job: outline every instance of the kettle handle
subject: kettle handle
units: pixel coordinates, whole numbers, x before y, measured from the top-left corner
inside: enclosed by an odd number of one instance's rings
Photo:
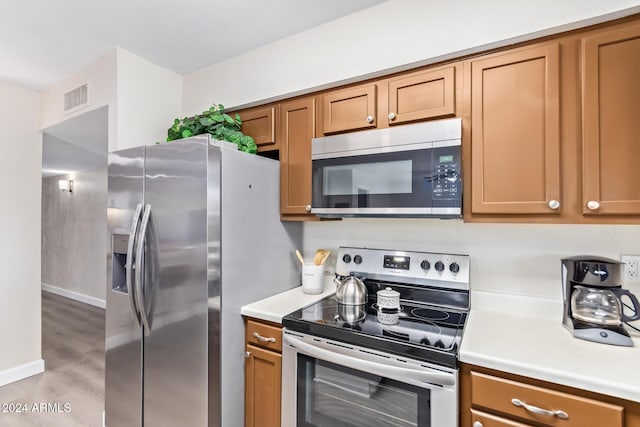
[[[628,322],[633,321],[640,320],[640,302],[636,296],[627,289],[615,289],[613,291],[620,300],[623,295],[628,296],[634,306],[633,309],[636,313],[634,315],[630,316],[625,315],[623,309],[621,309],[622,313],[621,314],[621,320],[624,322]]]

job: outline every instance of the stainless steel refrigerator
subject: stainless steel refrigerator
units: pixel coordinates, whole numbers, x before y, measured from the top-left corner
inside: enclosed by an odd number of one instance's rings
[[[281,222],[279,214],[279,162],[237,151],[234,146],[205,137],[196,137],[170,143],[145,146],[109,153],[108,221],[112,247],[108,254],[108,279],[106,321],[105,421],[107,427],[243,426],[244,412],[244,327],[240,312],[240,306],[299,285],[299,275],[293,251],[301,245],[302,233],[300,224]]]

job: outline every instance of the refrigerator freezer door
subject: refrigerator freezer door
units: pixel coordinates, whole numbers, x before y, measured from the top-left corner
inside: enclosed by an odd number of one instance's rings
[[[207,138],[193,138],[186,140],[146,147],[145,168],[145,205],[151,207],[145,245],[142,304],[145,308],[149,328],[144,337],[144,400],[143,415],[144,425],[148,427],[207,426],[207,420],[207,169]],[[158,235],[153,237],[154,226]]]
[[[106,362],[105,393],[105,410],[106,424],[110,427],[133,427],[142,425],[142,333],[131,297],[133,292],[127,271],[130,270],[135,243],[131,238],[136,208],[143,203],[144,189],[144,147],[109,153],[108,180],[108,224],[111,244],[107,257],[108,268],[106,297],[107,301],[105,337]]]

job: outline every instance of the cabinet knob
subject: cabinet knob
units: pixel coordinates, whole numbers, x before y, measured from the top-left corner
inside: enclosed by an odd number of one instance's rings
[[[369,123],[373,123],[374,119],[372,115],[371,117],[370,115],[366,117],[367,122]]]
[[[251,354],[251,352],[249,351],[245,351],[245,358],[250,358]]]
[[[550,200],[548,203],[549,208],[554,209],[552,210],[557,210],[560,206],[560,202],[557,200]]]
[[[591,210],[596,210],[600,208],[600,203],[597,201],[588,201],[587,204],[587,208]]]
[[[483,425],[480,421],[476,421],[474,422],[472,427],[483,427]]]
[[[306,211],[309,212],[311,211],[311,205],[306,205],[305,208]]]
[[[390,112],[388,115],[389,120],[394,120],[396,118],[396,114],[394,112]]]

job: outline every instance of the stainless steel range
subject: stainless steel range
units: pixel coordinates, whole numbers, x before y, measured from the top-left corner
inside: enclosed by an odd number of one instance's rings
[[[322,427],[383,426],[454,427],[458,425],[458,352],[469,307],[469,257],[465,255],[342,247],[339,251],[336,272],[341,276],[353,275],[362,278],[367,290],[368,302],[360,306],[347,306],[338,303],[334,295],[284,317],[282,426],[313,426]],[[385,307],[391,294],[399,295],[399,307]]]

